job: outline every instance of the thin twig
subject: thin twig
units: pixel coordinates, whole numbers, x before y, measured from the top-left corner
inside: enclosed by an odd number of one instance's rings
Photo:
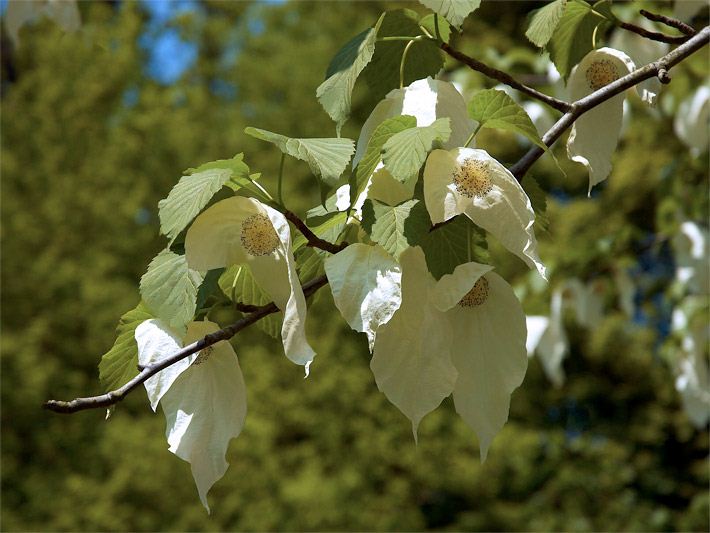
[[[572,104],[572,110],[564,114],[541,139],[549,147],[573,124],[576,119],[599,104],[647,79],[657,76],[663,77],[663,71],[667,75],[669,69],[702,48],[710,42],[710,27],[705,27],[685,43],[656,61],[644,66],[577,101]],[[514,165],[509,169],[519,182],[534,162],[542,156],[544,152],[542,148],[534,146]]]
[[[571,107],[569,103],[547,95],[517,81],[510,75],[487,65],[453,48],[448,43],[442,43],[440,46],[442,50],[452,57],[458,60],[474,70],[482,73],[488,77],[496,80],[548,105],[564,113],[570,111]]]
[[[158,372],[195,353],[218,342],[230,339],[239,332],[262,318],[279,310],[275,304],[272,302],[262,306],[247,316],[222,329],[207,335],[203,338],[183,348],[171,356],[143,368],[140,373],[118,389],[97,396],[79,398],[69,401],[49,400],[43,404],[43,408],[59,413],[68,414],[84,410],[111,406],[123,400],[127,394]],[[327,283],[327,277],[323,275],[303,285],[303,292],[306,297],[310,296]]]
[[[650,31],[631,23],[620,21],[619,23],[619,27],[648,39],[655,41],[671,44],[682,44],[688,41],[690,37],[689,35],[679,36],[671,36],[658,32]]]
[[[661,23],[676,29],[689,36],[693,36],[697,34],[697,31],[689,25],[677,19],[660,14],[653,13],[643,9],[642,8],[639,12],[642,16],[652,21]]]
[[[287,220],[293,223],[300,232],[306,237],[308,246],[317,248],[335,254],[339,252],[347,246],[347,243],[343,243],[335,244],[320,238],[306,225],[304,221],[291,211],[286,209],[283,213]]]

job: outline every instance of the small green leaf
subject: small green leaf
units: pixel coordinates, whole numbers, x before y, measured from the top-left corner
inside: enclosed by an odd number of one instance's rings
[[[383,147],[383,159],[385,167],[392,175],[396,179],[403,182],[417,173],[426,159],[428,153],[433,147],[435,141],[446,142],[451,134],[450,118],[439,118],[428,126],[409,128],[393,135],[386,141]]]
[[[103,355],[99,364],[99,379],[104,390],[108,391],[113,390],[123,385],[138,374],[138,349],[134,334],[136,327],[145,321],[156,317],[148,309],[142,301],[137,307],[122,316],[116,330],[117,337],[111,349]]]
[[[566,81],[570,74],[573,67],[590,51],[594,48],[594,34],[600,24],[606,21],[613,21],[615,17],[611,14],[609,0],[601,0],[592,6],[585,2],[580,0],[567,3],[563,14],[549,42],[550,57],[562,77]]]
[[[545,191],[540,186],[537,181],[531,175],[527,174],[522,180],[521,185],[530,200],[532,206],[535,213],[535,223],[541,230],[546,231],[549,225],[549,220],[546,214],[547,208],[547,200]]]
[[[168,250],[162,250],[151,262],[146,273],[142,277],[140,281],[140,290],[143,300],[156,316],[173,328],[184,333],[185,325],[194,317],[198,290],[202,282],[202,277],[199,272],[189,269],[184,255],[178,255]]]
[[[367,181],[382,158],[382,150],[385,143],[394,135],[410,128],[416,127],[416,118],[408,115],[403,115],[387,119],[380,123],[369,138],[367,147],[363,157],[358,164],[356,172],[357,182],[358,188]]]
[[[220,293],[220,288],[218,284],[218,281],[220,277],[226,269],[224,267],[207,271],[197,293],[196,304],[196,312],[203,308],[210,296]]]
[[[428,14],[421,18],[419,22],[419,25],[427,30],[431,35],[436,37],[436,33],[435,14]],[[438,27],[440,36],[443,42],[448,42],[451,34],[451,26],[444,20],[439,18]]]
[[[327,71],[326,80],[317,88],[316,95],[319,101],[327,113],[336,123],[336,128],[338,135],[342,126],[347,120],[350,114],[352,90],[359,75],[371,60],[375,51],[375,44],[378,30],[384,16],[383,14],[374,27],[361,32],[342,47],[331,61]]]
[[[460,29],[466,17],[480,6],[481,0],[418,0],[424,5],[447,20],[455,28]]]
[[[332,186],[336,183],[348,164],[355,150],[355,143],[352,139],[340,138],[319,138],[305,139],[291,138],[264,130],[252,127],[248,127],[243,131],[247,134],[256,138],[276,145],[283,153],[308,163],[313,173],[327,185]]]
[[[486,234],[466,217],[461,215],[424,235],[420,243],[424,251],[428,268],[431,273],[436,279],[440,279],[444,275],[452,273],[458,265],[472,261],[483,263],[488,263],[490,259],[487,247]]]
[[[478,91],[473,97],[468,105],[469,116],[479,122],[481,128],[489,128],[502,129],[523,135],[535,144],[548,151],[548,148],[542,141],[533,122],[523,108],[519,105],[508,95],[504,91],[492,89]]]
[[[259,306],[267,304],[272,300],[259,286],[255,280],[248,265],[233,265],[224,272],[220,277],[218,283],[222,291],[231,302]],[[274,338],[278,338],[281,332],[282,312],[279,312],[268,315],[256,322],[257,327],[269,335]]]
[[[320,238],[333,243],[337,242],[346,225],[348,216],[346,211],[334,211],[321,216],[312,217],[307,220],[310,229]],[[293,241],[293,249],[297,250],[307,243],[307,239],[300,233]]]
[[[555,0],[535,11],[525,35],[532,43],[541,48],[545,46],[551,38],[563,14],[567,0]]]
[[[418,200],[410,200],[393,207],[374,200],[367,199],[363,206],[362,226],[373,241],[379,244],[391,255],[397,259],[402,252],[409,247],[416,246],[424,235],[428,233],[431,223],[425,205]]]
[[[408,45],[407,41],[378,41],[371,62],[362,73],[362,77],[368,85],[369,91],[367,103],[374,107],[375,103],[380,101],[393,89],[400,88],[400,77],[399,72],[404,48]],[[436,76],[444,65],[442,53],[435,41],[429,40],[423,40],[414,43],[409,50],[404,70],[404,86],[408,86],[411,82],[431,76]],[[419,17],[417,13],[411,10],[401,9],[386,13],[377,32],[377,37],[406,36],[416,37],[424,34],[419,25]]]
[[[182,177],[169,193],[168,197],[158,202],[161,232],[172,241],[181,233],[208,203],[215,193],[231,180],[248,177],[250,168],[242,161],[244,154],[238,154],[232,159],[215,161],[202,165],[195,169],[187,169],[188,175]]]

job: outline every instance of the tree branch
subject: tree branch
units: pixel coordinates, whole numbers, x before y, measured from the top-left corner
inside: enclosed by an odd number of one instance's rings
[[[169,357],[145,367],[141,372],[121,387],[102,395],[91,397],[77,398],[70,401],[49,400],[43,404],[43,408],[59,413],[67,414],[89,409],[108,407],[122,401],[126,395],[156,373],[197,352],[220,341],[228,340],[239,332],[262,318],[279,310],[274,303],[269,303],[258,307],[256,311],[226,327],[208,335],[201,339],[183,348]],[[310,296],[327,283],[327,277],[323,275],[303,285],[303,292],[306,297]]]
[[[286,218],[295,225],[298,230],[305,236],[308,242],[308,246],[317,248],[335,254],[344,249],[349,244],[343,243],[335,244],[320,238],[306,225],[304,221],[291,211],[286,209],[282,212]]]
[[[642,16],[652,21],[661,23],[674,28],[689,36],[693,36],[697,34],[697,31],[689,25],[679,20],[660,14],[653,13],[642,9],[639,12]]]
[[[511,87],[564,113],[570,111],[571,107],[569,103],[545,94],[519,82],[510,75],[504,72],[491,67],[453,48],[448,43],[442,43],[440,46],[442,50],[452,57],[467,65],[468,67],[502,83]]]
[[[444,44],[442,48],[450,55],[462,61],[472,68],[501,81],[560,110],[564,105],[565,113],[542,138],[546,145],[551,146],[578,117],[601,103],[646,79],[656,76],[660,77],[672,67],[710,42],[710,27],[705,27],[688,41],[657,61],[645,66],[597,91],[571,104],[547,96],[517,82],[507,74],[498,71],[460,53]],[[111,406],[121,401],[130,392],[158,372],[184,358],[218,342],[229,339],[245,328],[279,309],[272,302],[262,306],[243,306],[251,313],[232,324],[205,337],[183,348],[168,358],[143,368],[138,375],[119,388],[99,396],[79,398],[69,401],[50,400],[44,403],[43,408],[59,413],[73,413],[78,411]],[[347,247],[347,243],[334,244],[317,237],[297,215],[287,210],[283,213],[303,234],[308,240],[308,244],[332,253],[336,253]],[[510,170],[519,182],[530,167],[544,152],[540,147],[533,147]],[[327,277],[323,275],[303,285],[304,296],[308,297],[328,283]],[[447,222],[434,226],[439,227]]]
[[[621,21],[619,21],[619,27],[648,39],[669,44],[681,44],[686,42],[690,37],[689,35],[679,36],[671,36],[658,32],[650,31],[634,24]]]
[[[710,42],[710,27],[705,27],[685,43],[656,61],[644,66],[577,101],[572,104],[572,109],[563,115],[542,138],[543,142],[549,147],[573,124],[576,119],[599,104],[647,79],[657,76],[663,81],[668,82],[668,70],[675,65],[702,48]],[[542,148],[535,146],[528,151],[519,161],[509,169],[519,182],[535,161],[541,157],[544,152]]]

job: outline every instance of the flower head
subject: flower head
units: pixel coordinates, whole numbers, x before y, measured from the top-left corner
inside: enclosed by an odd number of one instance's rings
[[[166,368],[144,382],[153,410],[161,403],[166,419],[166,435],[170,451],[190,464],[201,501],[208,511],[207,494],[213,484],[223,476],[228,467],[225,456],[230,440],[239,435],[243,427],[246,414],[246,389],[237,357],[231,345],[225,341],[221,341]],[[175,353],[182,347],[190,344],[219,329],[218,325],[211,322],[190,322],[184,340],[158,319],[144,321],[136,328],[135,335],[138,347],[140,364],[147,365],[157,362]]]
[[[567,143],[568,156],[574,161],[584,164],[589,170],[589,191],[595,185],[606,179],[611,170],[611,157],[616,147],[622,124],[624,96],[622,92],[583,114],[575,121]],[[571,73],[568,85],[571,101],[576,101],[600,89],[634,70],[634,63],[624,52],[610,48],[600,48],[587,54]]]
[[[296,271],[291,245],[290,229],[284,215],[254,199],[236,196],[214,204],[197,217],[187,232],[185,242],[185,254],[190,268],[201,271],[230,266],[236,264],[248,264],[257,283],[271,297],[278,308],[283,311],[282,339],[286,356],[294,362],[306,366],[306,376],[315,354],[305,338],[306,303]]]
[[[478,436],[482,459],[485,459],[491,441],[507,420],[511,392],[521,384],[527,367],[527,358],[525,349],[526,329],[524,313],[510,286],[488,266],[473,262],[459,265],[452,274],[445,275],[437,283],[429,272],[421,247],[406,249],[400,256],[402,275],[401,304],[388,323],[379,325],[371,365],[378,387],[412,422],[414,436],[422,417],[437,407],[446,396],[452,394],[457,411]]]
[[[529,267],[536,268],[542,277],[546,278],[546,271],[537,253],[537,242],[533,231],[534,214],[529,198],[513,175],[500,163],[483,150],[464,148],[457,148],[452,150],[433,150],[427,160],[424,172],[424,193],[426,205],[433,223],[443,222],[463,213],[476,224],[492,234],[510,251],[522,259]]]

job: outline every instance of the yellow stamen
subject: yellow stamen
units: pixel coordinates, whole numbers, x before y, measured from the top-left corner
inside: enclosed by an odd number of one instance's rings
[[[268,216],[259,213],[248,216],[244,221],[242,225],[241,236],[241,242],[247,252],[252,255],[257,256],[263,256],[271,253],[279,246],[279,238]]]
[[[601,59],[593,62],[586,70],[586,77],[589,87],[593,92],[611,83],[619,78],[618,70],[612,61],[607,59]]]
[[[459,306],[464,307],[473,307],[481,305],[486,301],[489,294],[489,284],[485,277],[481,277],[476,282],[472,288],[459,302]]]
[[[492,185],[490,177],[490,171],[486,162],[478,159],[469,158],[464,160],[460,166],[454,173],[453,178],[453,182],[458,192],[463,195],[469,198],[482,197],[489,193],[492,189]]]

